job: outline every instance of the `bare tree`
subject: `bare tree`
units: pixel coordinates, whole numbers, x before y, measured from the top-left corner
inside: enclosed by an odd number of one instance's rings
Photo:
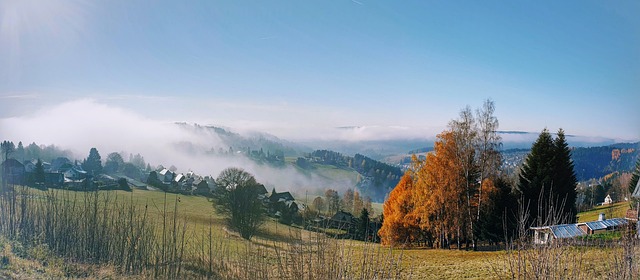
[[[214,197],[214,206],[217,211],[227,216],[229,226],[238,231],[242,237],[248,240],[255,235],[265,220],[266,215],[262,203],[258,197],[263,186],[259,184],[251,174],[239,168],[228,168],[223,170],[215,181],[217,186]]]

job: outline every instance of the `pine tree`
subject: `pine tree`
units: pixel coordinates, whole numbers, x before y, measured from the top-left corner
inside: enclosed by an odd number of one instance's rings
[[[36,186],[39,187],[43,187],[45,183],[45,174],[44,167],[42,162],[39,158],[35,164],[34,177],[34,181]]]
[[[531,151],[527,157],[521,169],[518,184],[518,189],[522,195],[522,201],[529,212],[530,222],[534,225],[541,225],[545,219],[545,213],[541,213],[539,205],[549,194],[552,187],[552,181],[554,150],[554,144],[550,132],[545,128],[539,136],[532,146]]]
[[[576,189],[577,181],[576,175],[574,169],[574,165],[571,159],[571,152],[566,141],[564,131],[560,128],[554,141],[555,155],[554,162],[553,185],[553,189],[556,193],[560,202],[562,202],[562,210],[563,215],[566,215],[567,220],[566,222],[571,223],[575,222],[577,211],[575,204],[577,195]]]
[[[359,218],[359,223],[357,229],[357,238],[360,240],[364,240],[366,241],[369,234],[369,225],[370,221],[369,217],[370,215],[367,209],[366,208],[362,208]]]
[[[533,225],[546,225],[561,222],[571,222],[575,221],[576,208],[575,210],[576,193],[575,189],[577,182],[571,159],[571,152],[567,145],[563,130],[559,129],[558,136],[554,141],[546,127],[539,136],[532,148],[523,165],[519,176],[518,187],[523,199],[520,203],[524,203],[530,218],[529,222]]]
[[[91,148],[88,158],[84,161],[83,166],[82,166],[84,170],[88,172],[88,174],[95,175],[102,173],[102,166],[100,154],[96,148]]]

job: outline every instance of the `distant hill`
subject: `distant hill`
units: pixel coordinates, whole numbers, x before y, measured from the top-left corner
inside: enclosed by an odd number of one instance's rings
[[[597,179],[614,172],[628,172],[632,170],[640,153],[640,142],[635,143],[619,143],[610,145],[594,147],[576,147],[572,148],[572,158],[577,178],[580,181],[585,181],[593,178]],[[511,149],[502,151],[503,157],[503,169],[508,173],[513,172],[521,165],[529,152],[529,149]]]
[[[227,153],[230,151],[245,151],[248,149],[254,151],[262,150],[266,153],[268,151],[275,153],[283,153],[284,156],[291,157],[299,156],[305,153],[312,151],[312,149],[305,146],[288,141],[266,133],[256,132],[251,132],[244,134],[234,132],[229,129],[213,126],[204,126],[197,124],[191,124],[180,122],[175,124],[184,129],[190,130],[195,132],[212,134],[218,137],[220,141],[211,140],[211,147],[206,147],[210,152],[219,153]]]
[[[635,143],[620,143],[606,146],[583,148],[574,148],[572,151],[572,156],[576,173],[578,180],[587,180],[593,178],[600,178],[610,173],[617,172],[628,172],[632,170],[638,157],[640,148],[640,142]]]
[[[363,195],[368,196],[374,201],[381,202],[386,196],[397,184],[403,172],[400,168],[381,162],[360,154],[356,154],[352,157],[343,155],[337,152],[328,150],[317,150],[307,155],[304,159],[300,157],[295,163],[302,168],[307,168],[310,163],[333,166],[339,168],[347,170],[354,170],[358,172],[359,178],[356,187]]]

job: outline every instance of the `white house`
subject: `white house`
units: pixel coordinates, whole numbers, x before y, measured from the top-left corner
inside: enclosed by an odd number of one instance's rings
[[[612,203],[613,202],[610,196],[611,195],[607,195],[605,198],[603,203],[601,204],[603,205],[607,205]]]

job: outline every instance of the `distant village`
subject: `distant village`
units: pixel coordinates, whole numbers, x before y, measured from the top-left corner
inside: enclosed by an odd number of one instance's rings
[[[58,157],[50,162],[41,161],[37,159],[32,159],[21,162],[13,158],[6,159],[0,166],[5,184],[28,186],[44,190],[49,188],[79,191],[114,190],[130,191],[134,189],[149,191],[162,191],[186,195],[197,195],[207,197],[211,197],[216,187],[214,178],[197,174],[192,171],[181,173],[176,172],[175,168],[166,168],[162,166],[152,169],[147,165],[147,169],[137,168],[128,170],[111,170],[116,172],[110,172],[98,173],[85,170],[86,162],[73,161],[65,157]],[[355,238],[361,219],[348,212],[338,209],[326,212],[314,211],[308,208],[305,204],[295,200],[294,196],[289,192],[277,192],[274,187],[270,193],[262,184],[258,196],[261,200],[269,216],[284,224],[301,226],[309,230],[322,231],[334,236],[342,238]],[[377,232],[381,225],[380,218],[367,223],[366,238],[377,242]]]

